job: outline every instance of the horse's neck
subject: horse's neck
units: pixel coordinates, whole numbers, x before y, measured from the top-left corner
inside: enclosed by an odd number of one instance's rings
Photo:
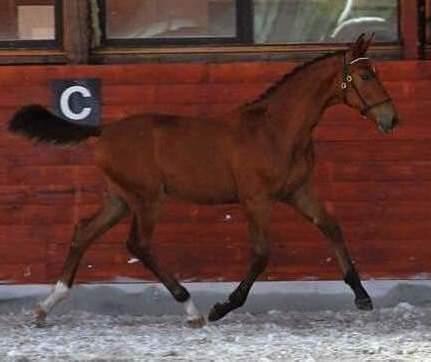
[[[295,134],[299,134],[303,135],[308,132],[310,137],[312,131],[319,121],[326,108],[335,103],[337,96],[338,78],[342,71],[342,62],[339,55],[335,55],[316,62],[305,67],[280,87],[278,91],[273,95],[274,101],[272,118],[280,132],[280,137],[291,137]]]

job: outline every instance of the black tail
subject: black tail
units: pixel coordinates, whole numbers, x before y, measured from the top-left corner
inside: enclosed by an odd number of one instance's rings
[[[71,123],[55,115],[40,105],[29,105],[19,110],[10,121],[8,128],[10,132],[20,134],[37,142],[48,143],[62,144],[66,145],[79,143],[91,137],[98,137],[101,132],[100,127],[84,126]]]

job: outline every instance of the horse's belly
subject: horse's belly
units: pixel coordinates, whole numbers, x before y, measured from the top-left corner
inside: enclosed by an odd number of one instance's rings
[[[198,204],[206,205],[229,204],[234,203],[238,203],[239,199],[235,193],[227,191],[214,192],[214,189],[210,192],[198,192],[189,190],[179,189],[171,189],[166,193],[170,196],[181,200],[188,201]]]
[[[169,174],[163,173],[163,185],[166,193],[171,196],[185,200],[202,204],[216,204],[237,202],[238,199],[235,185],[232,179],[225,174],[216,172],[210,168],[207,170],[190,170],[181,172],[177,172]]]

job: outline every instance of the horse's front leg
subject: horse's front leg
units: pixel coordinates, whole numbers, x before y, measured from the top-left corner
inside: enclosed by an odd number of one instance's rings
[[[261,273],[265,270],[268,262],[269,253],[268,238],[268,230],[270,219],[272,204],[266,197],[256,197],[243,200],[242,203],[249,226],[249,232],[252,249],[252,258],[249,270],[245,278],[234,291],[230,295],[227,301],[215,304],[211,310],[208,317],[209,321],[217,321],[223,317],[231,311],[240,307],[245,303],[250,290],[253,284]]]
[[[313,222],[330,241],[333,247],[340,267],[343,274],[345,283],[349,285],[353,291],[355,296],[355,303],[358,309],[363,310],[373,310],[372,300],[363,286],[349,254],[341,228],[335,218],[329,214],[321,201],[314,195],[310,186],[306,184],[294,194],[287,202],[310,221]]]

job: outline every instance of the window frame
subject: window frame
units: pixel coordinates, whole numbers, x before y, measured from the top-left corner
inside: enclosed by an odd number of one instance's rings
[[[423,45],[421,49],[421,54],[423,59],[431,59],[431,0],[417,0],[419,4],[419,27],[418,34],[420,42]]]
[[[59,49],[62,47],[63,31],[63,5],[61,1],[55,0],[53,5],[54,7],[54,31],[55,35],[54,39],[43,39],[39,40],[35,39],[23,40],[0,40],[0,52],[4,50],[10,51],[15,50],[19,51],[24,49],[39,50],[50,50]]]

